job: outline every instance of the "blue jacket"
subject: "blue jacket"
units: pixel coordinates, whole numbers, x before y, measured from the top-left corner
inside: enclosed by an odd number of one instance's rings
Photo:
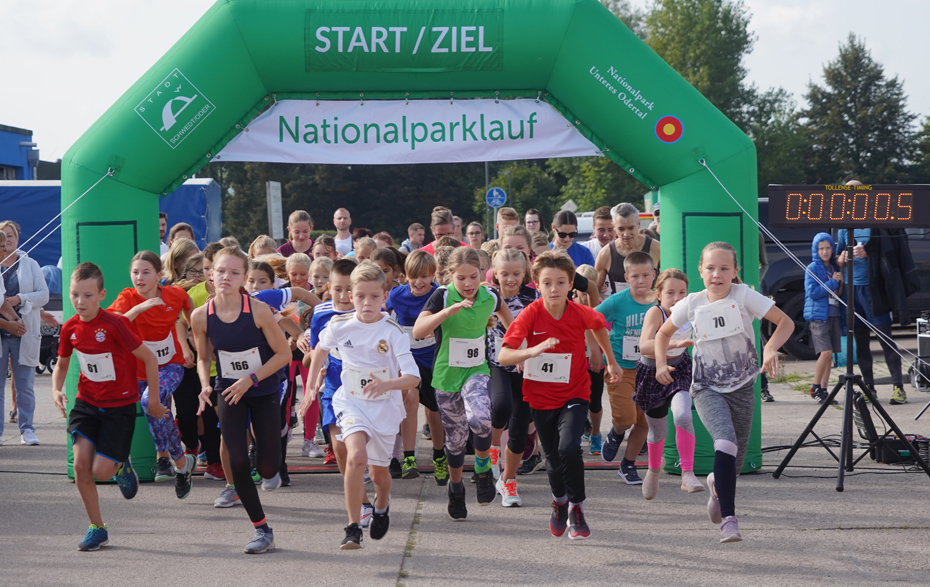
[[[826,321],[829,315],[829,293],[810,274],[814,275],[830,289],[835,292],[839,289],[840,282],[832,278],[832,273],[840,270],[836,262],[836,245],[829,233],[818,233],[814,238],[812,244],[812,253],[813,261],[808,267],[805,276],[805,297],[803,318],[808,321],[816,320]],[[818,254],[818,245],[824,241],[829,242],[833,250],[830,260],[832,272],[828,273],[823,261]]]

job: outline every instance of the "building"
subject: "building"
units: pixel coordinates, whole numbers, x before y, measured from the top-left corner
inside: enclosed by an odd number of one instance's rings
[[[32,139],[32,131],[0,124],[0,180],[35,180],[35,170],[39,163],[39,151]]]

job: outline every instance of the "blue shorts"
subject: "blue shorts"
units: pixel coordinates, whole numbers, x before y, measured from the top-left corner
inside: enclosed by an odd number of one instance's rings
[[[332,404],[332,400],[336,390],[326,387],[323,395],[320,400],[322,413],[321,427],[328,430],[329,425],[336,424],[336,419]]]

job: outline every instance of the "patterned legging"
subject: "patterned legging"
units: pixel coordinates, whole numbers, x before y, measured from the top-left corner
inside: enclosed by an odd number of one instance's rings
[[[492,431],[490,409],[489,375],[475,374],[466,381],[460,392],[445,392],[436,390],[436,397],[442,424],[446,434],[445,447],[448,465],[453,468],[463,467],[469,431],[474,434],[473,443],[476,450],[485,451],[490,448]]]
[[[148,415],[149,389],[146,381],[140,379],[139,384],[142,408],[145,412],[157,452],[169,452],[171,459],[176,461],[181,459],[184,453],[178,428],[174,418],[171,413],[171,396],[179,385],[183,377],[184,372],[182,364],[166,364],[159,368],[159,401],[167,409],[168,415],[161,419],[156,419]]]

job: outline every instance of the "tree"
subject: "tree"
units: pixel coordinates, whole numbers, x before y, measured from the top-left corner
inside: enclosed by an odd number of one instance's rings
[[[766,196],[768,184],[797,184],[804,183],[805,175],[804,155],[809,145],[807,133],[800,123],[795,101],[788,92],[781,88],[774,88],[762,93],[753,91],[753,96],[745,110],[746,132],[753,141],[757,150],[759,196]]]
[[[579,206],[579,211],[590,211],[604,205],[613,206],[622,202],[629,202],[641,209],[643,205],[643,195],[649,190],[621,167],[607,157],[575,157],[577,158],[550,159],[547,166],[550,172],[563,177],[565,184],[561,191],[561,202],[571,199]]]
[[[721,111],[745,131],[744,108],[751,96],[745,82],[747,72],[742,60],[752,49],[754,37],[748,30],[750,16],[741,0],[657,0],[653,9],[646,17],[646,41],[649,46]]]
[[[921,129],[915,137],[916,149],[916,161],[913,172],[911,181],[915,183],[930,183],[930,117],[925,118]]]
[[[645,13],[640,9],[632,8],[628,0],[600,0],[601,3],[616,16],[635,34],[641,39],[645,39],[646,34],[645,25]]]
[[[520,214],[531,208],[539,209],[545,219],[551,219],[553,215],[560,207],[563,200],[560,192],[564,179],[550,173],[544,159],[491,163],[491,169],[494,174],[490,178],[490,186],[497,186],[503,188],[507,194],[506,206],[515,208]],[[472,209],[485,225],[484,216],[486,212],[486,191],[484,185],[475,189],[475,205]],[[493,226],[485,229],[493,230]]]
[[[869,183],[891,183],[908,180],[915,153],[913,125],[916,116],[907,111],[902,83],[895,77],[886,80],[882,65],[873,60],[864,42],[851,33],[845,45],[840,45],[839,56],[824,67],[824,86],[810,83],[806,97],[810,107],[803,112],[812,144],[808,152],[808,183],[830,183],[853,178]]]

